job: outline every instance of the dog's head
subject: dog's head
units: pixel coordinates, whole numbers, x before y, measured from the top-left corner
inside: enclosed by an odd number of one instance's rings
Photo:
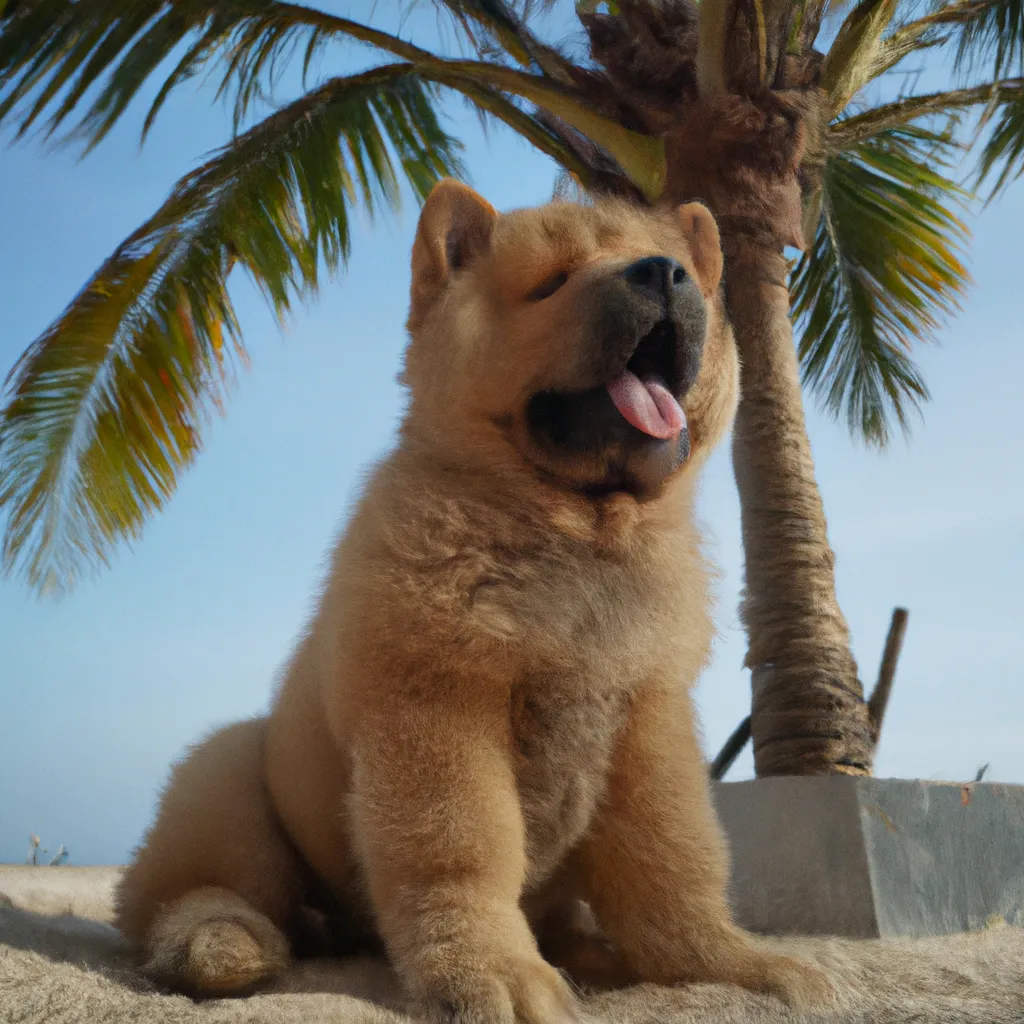
[[[670,476],[701,460],[727,429],[737,396],[737,357],[718,291],[723,261],[716,224],[705,207],[694,203],[656,214],[616,202],[585,206],[561,203],[500,215],[471,188],[445,180],[432,191],[423,210],[413,251],[409,346],[403,378],[412,393],[406,428],[464,463],[494,466],[512,457],[547,478],[595,496],[624,490],[644,499],[659,494]]]

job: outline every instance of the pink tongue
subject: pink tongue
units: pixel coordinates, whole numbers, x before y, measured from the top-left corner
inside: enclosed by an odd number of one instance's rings
[[[654,380],[643,381],[628,369],[606,387],[617,409],[630,424],[653,437],[664,439],[677,437],[686,424],[685,415],[677,400],[666,387]]]

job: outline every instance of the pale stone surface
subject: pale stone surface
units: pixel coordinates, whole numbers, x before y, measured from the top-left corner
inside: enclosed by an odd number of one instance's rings
[[[732,847],[734,904],[739,919],[751,929],[768,933],[832,934],[855,937],[943,935],[986,927],[994,917],[1024,927],[1024,787],[984,783],[954,783],[835,776],[767,779],[715,785],[715,800]]]

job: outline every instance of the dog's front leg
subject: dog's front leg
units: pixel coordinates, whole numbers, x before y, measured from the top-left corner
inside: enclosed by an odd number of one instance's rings
[[[570,989],[559,974],[543,960],[519,903],[526,867],[521,809],[508,748],[507,711],[451,696],[425,697],[419,695],[384,701],[379,711],[361,717],[356,744],[351,815],[378,925],[396,967],[426,1020],[459,1024],[562,1024],[576,1019],[576,1007]]]
[[[828,1001],[833,988],[819,968],[774,951],[767,940],[759,939],[734,925],[727,897],[728,861],[725,843],[712,806],[706,766],[698,747],[689,695],[680,687],[653,685],[638,692],[615,752],[607,793],[587,838],[573,857],[585,893],[601,925],[640,980],[666,984],[685,982],[726,982],[776,995],[795,1006]]]

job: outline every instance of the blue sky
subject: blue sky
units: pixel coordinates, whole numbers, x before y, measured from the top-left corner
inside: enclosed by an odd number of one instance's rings
[[[59,603],[36,600],[18,580],[0,583],[0,862],[23,859],[30,830],[52,848],[66,842],[74,863],[119,863],[141,836],[171,760],[212,726],[265,709],[275,674],[310,609],[324,558],[368,467],[389,446],[403,403],[395,378],[401,350],[415,205],[408,202],[400,216],[356,225],[351,267],[306,310],[298,310],[283,335],[252,289],[240,279],[235,292],[253,365],[236,387],[227,415],[207,433],[207,448],[165,512],[152,521],[135,550],[121,549],[112,568]],[[975,282],[962,314],[918,355],[933,398],[909,443],[899,440],[884,454],[865,451],[811,405],[809,426],[837,564],[838,589],[865,681],[873,682],[892,606],[909,606],[911,620],[877,765],[878,774],[962,780],[990,761],[989,779],[1024,783],[1024,433],[1021,422],[1024,340],[1020,247],[1024,224],[1023,183],[972,220],[971,268]],[[208,89],[177,95],[141,153],[136,142],[143,111],[136,109],[100,148],[80,163],[74,152],[0,138],[0,369],[4,374],[26,345],[44,329],[113,247],[162,201],[174,180],[226,137],[230,120]],[[720,643],[698,693],[709,752],[713,753],[749,707],[743,637],[736,612],[742,567],[737,502],[726,448],[706,470],[700,507],[724,574],[719,590]],[[537,203],[551,196],[553,166],[504,130],[483,137],[474,117],[457,101],[447,104],[476,187],[501,208]],[[748,750],[730,777],[753,773]]]

